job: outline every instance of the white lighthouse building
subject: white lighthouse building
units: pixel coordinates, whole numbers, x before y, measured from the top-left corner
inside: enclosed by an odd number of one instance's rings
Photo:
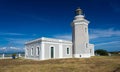
[[[84,15],[82,15],[82,11],[79,7],[76,11],[76,14],[75,18],[72,23],[72,36],[73,50],[73,57],[79,58],[82,57],[91,57],[89,56],[94,55],[94,51],[93,53],[94,49],[93,51],[94,48],[94,45],[93,44],[89,44],[89,40],[88,27],[89,21],[84,18]],[[92,55],[91,53],[92,51]]]
[[[60,39],[56,39],[50,38],[42,37],[38,39],[31,41],[25,43],[25,58],[28,59],[43,60],[49,59],[68,58],[88,58],[92,56],[94,56],[94,44],[90,44],[89,42],[89,38],[88,27],[89,21],[84,18],[84,15],[82,15],[82,11],[79,7],[76,11],[76,15],[72,23],[72,41],[64,40]]]

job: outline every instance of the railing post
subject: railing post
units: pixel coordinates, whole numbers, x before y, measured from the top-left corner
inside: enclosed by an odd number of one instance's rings
[[[5,55],[3,53],[2,57],[4,60]]]

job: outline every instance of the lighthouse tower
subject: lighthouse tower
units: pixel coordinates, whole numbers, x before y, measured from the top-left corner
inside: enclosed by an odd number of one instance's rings
[[[91,56],[90,53],[89,42],[88,27],[89,21],[85,19],[82,11],[79,7],[76,11],[76,15],[72,23],[72,36],[73,50],[73,57],[78,58],[89,58]]]

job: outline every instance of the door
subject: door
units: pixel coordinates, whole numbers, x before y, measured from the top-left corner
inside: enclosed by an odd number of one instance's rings
[[[54,47],[51,47],[51,58],[54,58]]]

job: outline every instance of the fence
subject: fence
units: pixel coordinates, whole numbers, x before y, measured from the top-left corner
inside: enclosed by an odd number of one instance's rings
[[[12,55],[14,54],[0,54],[0,59],[12,59]],[[24,54],[16,54],[16,58],[23,57],[24,57]]]

